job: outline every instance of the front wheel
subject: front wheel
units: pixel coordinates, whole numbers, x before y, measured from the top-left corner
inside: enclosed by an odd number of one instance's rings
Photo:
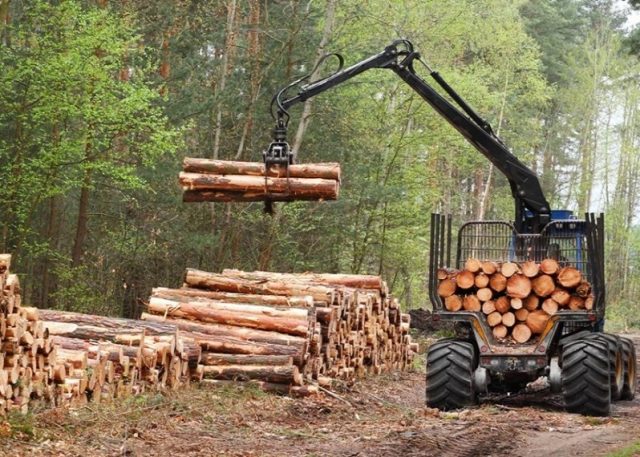
[[[462,408],[477,404],[477,395],[474,385],[474,373],[476,366],[476,356],[474,346],[468,342],[452,340],[444,340],[433,344],[429,349],[427,356],[426,390],[427,406],[445,410]]]

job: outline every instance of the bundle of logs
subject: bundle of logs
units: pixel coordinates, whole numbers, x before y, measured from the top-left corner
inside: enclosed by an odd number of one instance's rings
[[[147,311],[140,317],[145,321],[171,324],[195,338],[202,348],[202,360],[205,382],[220,384],[235,382],[252,382],[264,389],[303,395],[331,385],[337,379],[350,382],[369,373],[379,373],[408,368],[417,349],[408,333],[410,316],[401,313],[397,300],[390,296],[385,283],[377,276],[329,274],[290,274],[226,270],[221,274],[187,269],[183,287],[179,289],[156,288],[152,292]]]
[[[337,200],[340,184],[340,165],[336,163],[327,163],[292,165],[285,167],[273,165],[266,169],[264,163],[213,160],[196,158],[184,158],[183,170],[179,175],[179,181],[184,191],[183,202],[249,202],[254,201]]]
[[[529,261],[521,263],[507,262],[503,263],[483,262],[470,257],[462,270],[441,269],[437,273],[439,282],[437,292],[442,299],[446,310],[454,312],[462,310],[476,312],[485,316],[495,338],[501,341],[511,341],[517,343],[525,343],[543,332],[550,317],[560,311],[567,310],[571,311],[588,310],[593,308],[594,298],[589,284],[578,269],[571,266],[561,266],[556,260],[548,258],[540,262]]]

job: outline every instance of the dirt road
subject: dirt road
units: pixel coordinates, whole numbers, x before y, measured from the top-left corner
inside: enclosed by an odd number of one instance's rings
[[[424,376],[420,372],[370,379],[353,388],[337,391],[339,398],[327,396],[313,399],[293,399],[268,395],[253,390],[198,387],[168,396],[153,395],[125,401],[111,406],[93,405],[72,412],[52,411],[40,413],[22,423],[8,424],[4,427],[7,437],[0,439],[0,454],[5,455],[178,456],[506,456],[600,456],[640,441],[640,396],[634,402],[616,402],[610,418],[585,417],[564,412],[561,398],[543,394],[494,398],[484,401],[479,407],[450,413],[424,408]],[[635,337],[636,344],[640,346],[640,337]]]

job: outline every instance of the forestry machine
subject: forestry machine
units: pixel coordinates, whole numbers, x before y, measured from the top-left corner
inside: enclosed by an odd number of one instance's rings
[[[273,97],[270,109],[276,123],[271,144],[263,154],[265,163],[286,166],[294,162],[294,154],[286,140],[289,108],[338,85],[370,69],[387,69],[392,71],[415,91],[508,179],[515,202],[515,221],[473,221],[464,223],[452,234],[452,219],[449,215],[431,214],[428,287],[435,320],[455,322],[456,337],[441,340],[431,345],[427,353],[426,400],[427,406],[445,409],[456,409],[477,403],[479,394],[519,391],[541,376],[546,376],[551,392],[563,392],[567,410],[590,415],[609,415],[612,400],[633,399],[636,388],[636,359],[633,343],[627,339],[603,332],[605,306],[604,261],[604,216],[589,213],[579,220],[569,211],[552,211],[536,175],[510,151],[485,119],[479,116],[441,76],[427,65],[409,41],[402,39],[394,42],[382,51],[344,69],[341,55],[329,54],[338,58],[340,67],[328,77],[309,82],[310,74],[287,85]],[[495,337],[482,311],[447,311],[438,293],[439,275],[451,268],[462,269],[470,257],[489,263],[537,261],[553,258],[562,266],[573,266],[590,283],[593,303],[590,309],[560,310],[551,316],[536,337],[523,344],[507,343]],[[420,63],[446,95],[445,97],[416,73],[416,63]],[[289,97],[286,93],[296,86],[297,94]],[[455,250],[453,261],[451,256],[452,246]]]

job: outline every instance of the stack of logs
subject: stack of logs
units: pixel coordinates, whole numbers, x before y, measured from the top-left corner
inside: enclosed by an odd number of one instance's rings
[[[184,191],[183,202],[249,202],[254,201],[337,200],[340,184],[340,165],[336,163],[327,163],[292,165],[285,168],[274,165],[265,170],[265,164],[256,162],[240,162],[190,158],[184,158],[183,171],[179,176],[179,181]]]
[[[368,374],[407,369],[417,348],[408,334],[409,316],[401,312],[397,301],[389,295],[386,284],[377,276],[328,274],[290,274],[226,270],[221,274],[188,269],[181,289],[155,288],[149,301],[148,310],[141,318],[146,321],[168,323],[194,336],[203,349],[202,361],[205,380],[214,383],[251,381],[268,390],[303,394],[318,390],[314,385],[329,386],[336,378],[348,382]]]
[[[465,262],[465,267],[461,271],[442,269],[437,272],[439,282],[437,292],[444,302],[445,310],[454,312],[462,310],[481,313],[492,328],[494,337],[503,341],[511,340],[517,343],[525,343],[543,332],[550,317],[560,311],[565,310],[576,311],[593,309],[594,299],[590,285],[583,277],[579,270],[571,266],[562,266],[554,259],[546,259],[539,263],[532,261],[520,263],[508,262],[502,263],[484,262],[471,258]]]

